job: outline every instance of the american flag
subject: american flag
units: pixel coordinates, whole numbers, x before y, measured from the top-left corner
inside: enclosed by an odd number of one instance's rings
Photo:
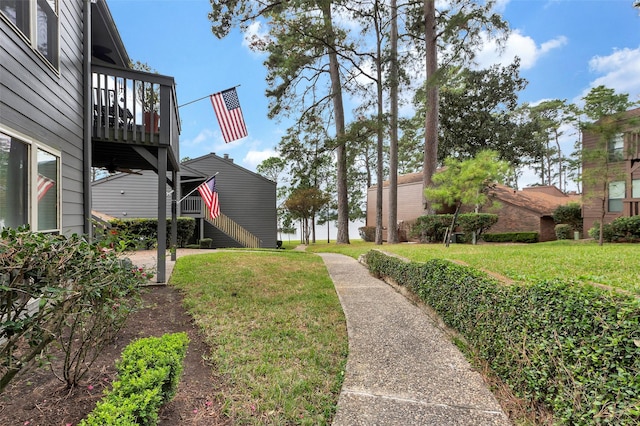
[[[197,188],[200,194],[208,208],[210,213],[211,218],[214,219],[220,215],[220,209],[217,192],[215,190],[215,178],[213,177],[203,183]]]
[[[245,137],[248,134],[235,87],[221,92],[211,95],[210,98],[217,118],[220,125],[223,136],[226,143]]]
[[[38,174],[37,185],[37,200],[39,201],[45,196],[49,189],[51,189],[55,185],[55,181],[45,176]]]

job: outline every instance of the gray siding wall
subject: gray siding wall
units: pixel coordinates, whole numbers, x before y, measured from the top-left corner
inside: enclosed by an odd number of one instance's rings
[[[218,173],[216,183],[221,212],[261,239],[263,247],[276,247],[277,232],[276,201],[276,184],[262,176],[245,169],[227,160],[211,154],[183,163],[208,176]],[[92,189],[92,205],[94,210],[119,218],[155,218],[157,214],[157,174],[146,170],[143,175],[121,174],[94,182]],[[241,247],[238,243],[222,233],[206,222],[204,228],[205,237],[212,238],[214,247]],[[167,196],[167,217],[170,217],[170,196]],[[188,188],[193,189],[196,184],[191,184]],[[168,186],[166,192],[171,191]]]
[[[142,175],[128,174],[119,174],[102,179],[93,183],[92,188],[92,209],[105,214],[119,218],[157,218],[157,192],[158,178],[157,174],[151,171],[144,171]],[[167,198],[167,217],[171,217],[171,197],[170,194]],[[171,189],[168,185],[166,190],[167,194]]]
[[[207,175],[214,175],[217,171],[216,184],[221,212],[226,215],[262,240],[262,247],[276,248],[277,235],[276,184],[262,176],[241,167],[229,160],[211,154],[185,162],[186,165]],[[217,233],[213,234],[213,228],[205,225],[205,236],[213,238],[213,244],[217,247],[234,247],[238,244],[225,243],[225,239]]]
[[[6,21],[0,18],[0,123],[61,152],[62,190],[62,233],[83,232],[83,80],[82,72],[83,58],[83,1],[60,1],[60,59],[59,74],[51,69],[14,30]]]

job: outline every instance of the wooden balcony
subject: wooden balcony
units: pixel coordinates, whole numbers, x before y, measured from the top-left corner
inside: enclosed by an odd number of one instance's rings
[[[184,215],[199,217],[204,217],[203,205],[201,196],[198,195],[194,196],[188,196],[181,202],[180,207],[181,214]]]
[[[93,145],[93,166],[106,168],[151,169],[148,154],[157,158],[158,147],[168,147],[168,170],[179,169],[179,143],[180,123],[174,79],[172,77],[132,70],[94,65],[92,69],[92,88],[91,93],[93,109],[92,141]]]
[[[636,198],[629,199],[623,199],[623,216],[626,217],[636,216],[640,215],[640,199]]]

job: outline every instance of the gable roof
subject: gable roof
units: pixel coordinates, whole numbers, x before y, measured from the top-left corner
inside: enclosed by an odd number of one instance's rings
[[[515,190],[505,185],[497,184],[496,187],[490,190],[489,195],[501,202],[506,203],[535,212],[541,216],[551,216],[557,207],[568,204],[572,202],[580,203],[580,195],[569,195],[562,193],[559,189],[554,186],[536,187],[525,188],[522,190]]]
[[[541,216],[550,216],[557,207],[571,203],[580,203],[582,198],[578,195],[567,195],[554,186],[537,186],[524,188],[523,190],[516,190],[503,184],[497,184],[490,192],[490,196],[499,201],[532,211]],[[398,176],[398,185],[422,184],[423,178],[423,173],[417,172]],[[383,182],[383,187],[389,187],[389,180]],[[378,185],[372,185],[371,189]]]
[[[224,158],[219,156],[214,153],[210,153],[203,156],[185,161],[180,166],[186,166],[191,169],[202,173],[203,168],[202,165],[212,161],[217,162],[223,162],[224,166],[230,167],[240,172],[251,175],[257,178],[261,179],[274,185],[276,185],[276,183],[265,177],[257,173],[247,169],[235,163],[233,159],[228,157],[225,153]]]

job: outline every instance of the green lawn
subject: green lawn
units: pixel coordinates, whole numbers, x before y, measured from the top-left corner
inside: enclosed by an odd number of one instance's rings
[[[447,248],[440,244],[402,244],[377,246],[357,240],[349,245],[318,243],[308,247],[308,251],[320,252],[324,251],[339,252],[357,258],[359,254],[375,248],[400,255],[415,261],[424,261],[434,258],[463,261],[471,266],[493,272],[516,281],[530,282],[538,280],[559,279],[573,282],[592,283],[615,287],[640,295],[640,244],[607,244],[600,246],[590,241],[561,241],[532,244],[484,244],[475,246],[466,244],[453,244]]]
[[[227,412],[236,424],[304,424],[315,425],[330,424],[341,387],[348,348],[345,319],[332,282],[320,257],[298,252],[280,250],[259,252],[241,251],[211,253],[189,256],[178,259],[170,283],[186,292],[185,304],[205,334],[213,352],[206,357],[227,385],[222,394]]]

